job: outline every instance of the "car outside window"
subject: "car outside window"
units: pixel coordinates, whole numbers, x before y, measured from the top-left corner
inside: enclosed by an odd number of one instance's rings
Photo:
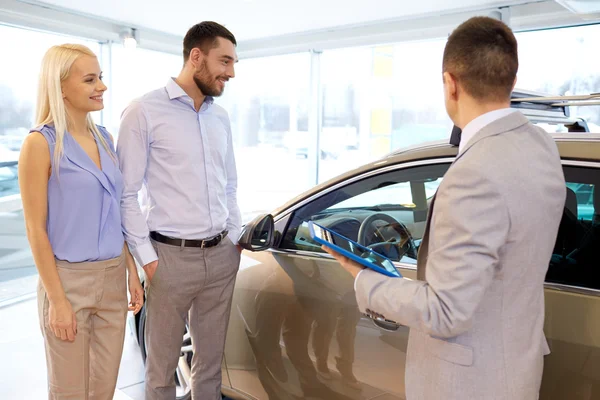
[[[600,290],[600,210],[594,206],[600,204],[600,169],[594,168],[575,167],[565,166],[564,171],[567,184],[567,194],[565,206],[555,246],[546,278],[546,282],[571,286]]]
[[[308,221],[313,221],[385,255],[394,261],[416,263],[416,253],[424,232],[429,202],[441,182],[443,175],[449,167],[448,163],[428,165],[377,173],[324,194],[294,212],[280,247],[283,249],[321,252],[321,247],[310,238],[307,225]]]

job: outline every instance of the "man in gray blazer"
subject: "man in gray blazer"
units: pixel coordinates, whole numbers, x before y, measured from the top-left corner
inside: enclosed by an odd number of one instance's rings
[[[515,83],[518,66],[517,43],[512,31],[502,22],[484,17],[475,17],[462,24],[449,37],[443,56],[443,78],[447,112],[457,127],[462,128],[462,137],[457,158],[446,174],[431,204],[425,233],[419,251],[417,280],[392,278],[367,270],[333,252],[345,268],[355,276],[356,297],[361,311],[411,327],[406,362],[406,391],[408,400],[479,400],[483,399],[526,400],[538,398],[543,368],[543,356],[549,352],[543,331],[544,317],[543,283],[555,241],[566,195],[565,183],[558,151],[550,135],[532,124],[519,112],[510,108],[510,96]]]

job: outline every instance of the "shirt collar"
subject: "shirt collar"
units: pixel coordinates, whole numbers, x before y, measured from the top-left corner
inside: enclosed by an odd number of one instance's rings
[[[476,118],[466,125],[462,131],[459,148],[459,154],[463,151],[470,140],[482,129],[493,122],[506,116],[518,110],[511,108],[505,108],[496,110],[483,114]]]
[[[189,101],[191,98],[179,85],[176,81],[174,77],[171,77],[168,81],[166,85],[166,90],[169,96],[170,100],[186,97]],[[203,104],[201,108],[209,106],[214,103],[214,98],[211,96],[206,96]]]
[[[175,80],[175,78],[170,78],[167,83],[166,85],[166,89],[170,99],[171,100],[183,97],[189,97],[185,91],[179,86]]]

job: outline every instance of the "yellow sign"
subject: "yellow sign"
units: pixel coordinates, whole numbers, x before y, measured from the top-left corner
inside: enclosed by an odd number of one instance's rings
[[[373,57],[373,76],[379,78],[389,78],[393,77],[393,46],[380,46],[374,48]]]
[[[391,133],[392,117],[392,113],[391,109],[387,108],[383,109],[383,108],[376,109],[371,110],[371,119],[370,123],[371,135],[385,135],[389,136]]]

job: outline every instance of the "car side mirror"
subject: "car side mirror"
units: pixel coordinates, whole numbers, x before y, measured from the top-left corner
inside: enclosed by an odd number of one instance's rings
[[[260,251],[268,249],[273,246],[274,240],[274,220],[271,214],[264,214],[257,217],[243,227],[239,238],[238,243],[242,248],[251,251]]]

